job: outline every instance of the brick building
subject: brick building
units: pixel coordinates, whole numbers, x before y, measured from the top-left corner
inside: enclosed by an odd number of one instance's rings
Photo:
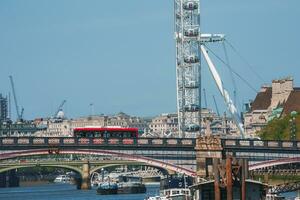
[[[293,78],[289,77],[277,80],[273,80],[271,86],[262,86],[260,92],[256,96],[255,100],[251,104],[250,110],[244,114],[244,124],[246,133],[251,135],[255,135],[255,133],[259,131],[271,120],[276,117],[279,117],[285,115],[289,115],[293,111],[300,112],[300,88],[294,87],[293,84]]]

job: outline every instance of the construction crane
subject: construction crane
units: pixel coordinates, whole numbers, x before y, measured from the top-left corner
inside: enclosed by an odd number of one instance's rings
[[[57,110],[53,116],[53,118],[57,118],[57,116],[60,110],[61,112],[62,108],[66,102],[66,100],[63,100],[61,104],[59,106]]]
[[[19,108],[17,100],[15,88],[13,78],[11,75],[9,77],[12,89],[14,100],[16,110],[17,114],[17,121],[22,121],[23,119],[24,108],[22,106],[22,109],[20,113]]]
[[[217,115],[220,116],[219,110],[216,102],[215,96],[213,94],[213,98],[216,109]]]
[[[208,108],[207,103],[206,89],[204,87],[203,90],[204,100],[205,108]]]

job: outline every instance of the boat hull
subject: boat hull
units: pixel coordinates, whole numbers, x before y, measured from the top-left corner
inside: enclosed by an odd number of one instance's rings
[[[117,194],[118,193],[118,189],[116,188],[102,189],[104,188],[98,188],[97,190],[97,194],[104,195],[108,195]]]
[[[118,194],[129,194],[144,193],[146,192],[146,188],[144,184],[139,185],[141,186],[131,186],[119,187],[118,190]]]

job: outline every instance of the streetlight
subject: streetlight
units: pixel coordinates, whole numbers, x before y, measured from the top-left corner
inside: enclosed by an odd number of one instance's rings
[[[291,115],[291,119],[289,120],[290,124],[290,139],[292,140],[296,140],[296,131],[297,133],[295,120],[296,118],[294,117],[298,114],[296,113],[298,112],[292,111],[290,115]]]
[[[95,115],[94,114],[94,103],[90,103],[89,105],[91,108],[91,116]]]

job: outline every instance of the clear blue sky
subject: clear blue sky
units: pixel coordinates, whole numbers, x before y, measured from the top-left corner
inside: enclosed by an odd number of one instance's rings
[[[109,114],[121,111],[134,115],[145,116],[151,116],[166,112],[176,112],[175,44],[173,37],[173,0],[117,0],[111,1],[91,0],[0,0],[0,93],[8,94],[10,87],[8,76],[13,75],[15,82],[19,104],[25,108],[25,118],[45,117],[53,114],[60,103],[64,99],[68,100],[65,109],[67,116],[72,117],[87,115],[91,113],[90,103],[94,103],[95,114],[102,113]],[[202,32],[225,33],[228,39],[250,63],[258,74],[259,72],[266,83],[270,83],[272,79],[291,75],[295,77],[295,86],[300,86],[300,42],[299,37],[300,0],[253,0],[249,1],[233,0],[203,0],[201,6],[202,20]],[[228,48],[231,63],[233,68],[252,84],[258,90],[263,82]],[[203,70],[203,81],[210,107],[215,107],[212,103],[212,94],[219,95],[205,64]],[[238,85],[238,95],[241,102],[255,97],[255,93],[242,82],[236,78]],[[216,61],[228,90],[232,90],[231,80],[228,71],[225,66]],[[223,58],[222,45],[214,45],[213,49]],[[219,106],[224,112],[224,105],[218,96]],[[13,117],[16,111],[13,106]]]

